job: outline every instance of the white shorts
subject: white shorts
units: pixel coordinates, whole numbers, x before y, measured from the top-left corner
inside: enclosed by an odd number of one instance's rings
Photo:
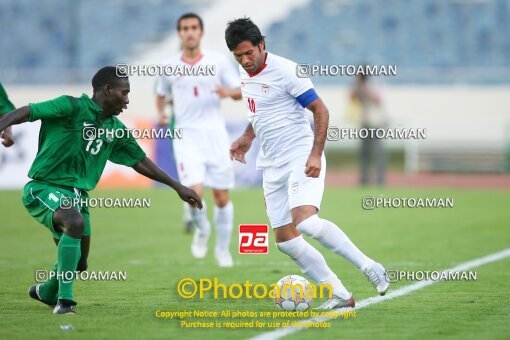
[[[230,143],[226,130],[212,130],[208,131],[184,129],[182,139],[173,139],[173,145],[177,168],[180,182],[186,186],[201,184],[214,189],[231,189],[235,186],[233,165],[229,155]]]
[[[326,161],[324,153],[321,158],[321,172],[318,178],[307,177],[305,173],[305,165],[309,155],[304,154],[287,163],[280,167],[273,167],[265,168],[263,172],[263,185],[266,209],[272,228],[277,228],[291,223],[292,221],[290,210],[299,206],[310,205],[320,209],[324,188],[324,182],[326,170]]]

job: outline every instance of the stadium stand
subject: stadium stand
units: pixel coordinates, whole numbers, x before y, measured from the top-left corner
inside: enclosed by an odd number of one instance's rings
[[[362,62],[383,65],[398,65],[398,77],[388,78],[388,82],[407,83],[510,83],[510,3],[506,0],[434,0],[419,2],[396,0],[385,2],[370,0],[317,0],[295,9],[283,20],[273,23],[267,33],[272,51],[278,54],[292,56],[295,60],[305,63],[338,64],[356,64]],[[0,28],[5,33],[0,41],[2,51],[11,51],[0,58],[0,69],[4,78],[11,82],[62,82],[86,80],[91,70],[100,65],[120,62],[141,43],[160,40],[174,31],[175,22],[179,15],[191,8],[189,1],[136,0],[70,1],[47,0],[41,1],[19,0],[5,0],[0,5]],[[210,0],[191,2],[198,10],[207,7]],[[329,82],[348,81],[347,79],[322,77],[318,81]],[[55,72],[64,68],[75,72]]]
[[[286,20],[273,24],[268,33],[272,50],[283,55],[296,55],[295,59],[305,63],[336,64],[357,64],[361,62],[382,65],[398,65],[398,76],[390,81],[407,83],[412,82],[449,83],[454,82],[501,83],[510,81],[510,24],[510,2],[506,0],[483,1],[451,0],[433,0],[417,2],[401,0],[386,1],[366,0],[355,1],[343,0],[317,0],[292,12]],[[325,81],[334,79],[323,77]]]
[[[398,77],[387,78],[389,82],[406,83],[509,83],[510,76],[510,2],[506,0],[434,0],[415,2],[403,0],[382,1],[370,0],[316,0],[294,9],[285,19],[273,23],[267,32],[269,45],[274,53],[293,56],[294,60],[305,63],[338,64],[356,64],[360,62],[383,65],[398,65]],[[91,70],[101,65],[121,62],[141,44],[160,40],[173,31],[177,17],[189,9],[190,1],[174,0],[169,1],[153,0],[57,1],[4,0],[0,5],[0,29],[5,33],[0,41],[0,49],[7,51],[0,60],[0,71],[5,81],[20,83],[26,82],[52,83],[87,80]],[[191,1],[191,5],[202,11],[210,4],[210,0]],[[345,82],[349,79],[322,77],[317,81],[328,82]],[[66,68],[69,72],[54,72]]]
[[[70,1],[48,0],[37,1],[23,0],[5,0],[0,3],[0,30],[11,34],[3,34],[0,40],[0,48],[4,51],[10,51],[0,58],[0,70],[4,82],[19,83],[55,83],[88,81],[92,70],[102,65],[122,62],[131,53],[138,43],[157,40],[175,29],[175,22],[182,13],[190,10],[190,5],[196,4],[203,8],[207,6],[208,1],[152,0],[145,1],[133,0],[110,0]]]

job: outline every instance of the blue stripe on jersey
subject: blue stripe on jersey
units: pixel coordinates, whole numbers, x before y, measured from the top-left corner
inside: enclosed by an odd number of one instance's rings
[[[310,88],[310,89],[300,95],[296,98],[302,107],[306,107],[307,106],[314,101],[319,98],[319,97],[313,88]]]

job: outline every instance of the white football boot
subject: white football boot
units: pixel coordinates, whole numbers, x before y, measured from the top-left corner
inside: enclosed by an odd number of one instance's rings
[[[228,268],[233,266],[234,265],[232,257],[229,251],[227,250],[225,251],[220,251],[222,252],[216,251],[215,253],[215,257],[219,266],[222,267]]]
[[[375,263],[371,265],[363,268],[362,267],[362,271],[375,288],[380,296],[384,295],[388,289],[390,284],[386,276],[386,271],[384,267],[379,263]]]
[[[205,257],[207,252],[207,244],[209,237],[209,235],[205,234],[201,234],[200,235],[199,230],[195,229],[193,240],[191,246],[191,250],[193,257],[198,258],[196,259],[201,259]]]
[[[355,301],[353,297],[352,292],[351,295],[349,299],[343,299],[339,297],[334,295],[318,307],[312,309],[316,310],[324,310],[324,311],[336,309],[341,308],[354,308],[355,306]]]

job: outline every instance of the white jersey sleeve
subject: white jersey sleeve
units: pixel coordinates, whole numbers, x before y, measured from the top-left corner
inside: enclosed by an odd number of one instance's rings
[[[309,90],[313,88],[313,84],[309,77],[304,77],[302,78],[297,76],[297,64],[293,62],[288,61],[286,65],[286,69],[284,71],[285,76],[286,80],[286,88],[288,92],[292,97],[297,98],[304,93]]]

